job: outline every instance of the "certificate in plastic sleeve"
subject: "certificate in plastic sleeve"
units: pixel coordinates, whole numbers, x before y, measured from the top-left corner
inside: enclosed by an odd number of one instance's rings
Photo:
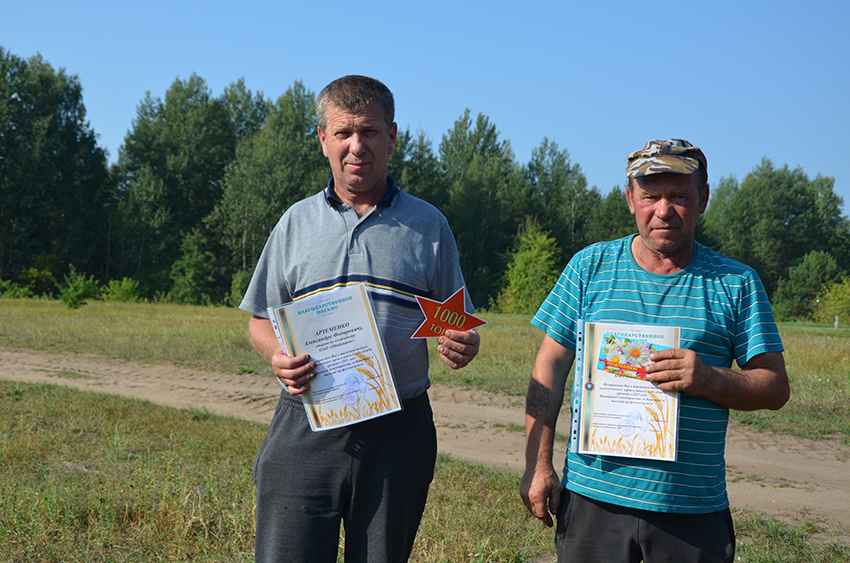
[[[284,352],[291,357],[307,353],[316,364],[316,377],[309,383],[309,391],[301,395],[311,427],[315,432],[345,426],[400,410],[401,406],[387,357],[375,319],[370,297],[364,284],[356,284],[298,300],[285,305],[267,308],[276,335]]]
[[[679,392],[665,392],[646,380],[646,365],[650,363],[649,355],[657,350],[679,347],[680,327],[593,322],[580,322],[573,396],[573,415],[571,437],[571,449],[579,453],[655,459],[673,461],[677,455]]]

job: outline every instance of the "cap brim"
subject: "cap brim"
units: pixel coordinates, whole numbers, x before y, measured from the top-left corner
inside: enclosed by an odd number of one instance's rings
[[[657,155],[650,157],[645,157],[637,158],[627,166],[626,174],[629,179],[655,174],[666,173],[671,173],[689,175],[696,171],[699,166],[699,161],[694,158],[672,155]]]

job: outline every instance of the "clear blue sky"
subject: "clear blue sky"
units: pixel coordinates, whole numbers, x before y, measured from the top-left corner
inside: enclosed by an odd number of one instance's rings
[[[833,177],[847,214],[850,207],[850,3],[844,0],[671,2],[654,4],[621,1],[605,2],[474,2],[435,0],[428,2],[291,2],[151,0],[144,2],[29,0],[0,0],[0,46],[25,59],[39,52],[52,66],[79,76],[91,125],[113,162],[146,91],[161,98],[174,80],[198,73],[218,97],[226,85],[244,76],[247,87],[275,100],[297,79],[316,94],[329,81],[346,74],[366,74],[384,81],[395,94],[399,127],[424,132],[436,145],[466,108],[489,117],[512,147],[518,161],[524,164],[545,136],[570,152],[572,163],[580,165],[588,181],[605,193],[624,182],[625,157],[652,138],[684,137],[705,150],[711,181],[733,174],[740,181],[766,156],[776,165],[801,166],[811,179],[818,174]]]

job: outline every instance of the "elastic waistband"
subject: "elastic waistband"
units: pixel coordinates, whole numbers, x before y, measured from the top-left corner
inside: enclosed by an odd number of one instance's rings
[[[430,402],[427,390],[419,395],[410,399],[402,400],[402,406],[404,410],[418,410],[418,409],[430,406]]]

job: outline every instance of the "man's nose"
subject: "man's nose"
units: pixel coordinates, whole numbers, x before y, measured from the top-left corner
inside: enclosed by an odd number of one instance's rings
[[[672,204],[669,199],[662,197],[657,200],[655,210],[655,214],[660,217],[664,217],[669,216],[672,210]]]
[[[354,154],[362,154],[364,147],[363,140],[362,136],[358,133],[353,133],[349,139],[350,143],[349,148],[350,152]]]

